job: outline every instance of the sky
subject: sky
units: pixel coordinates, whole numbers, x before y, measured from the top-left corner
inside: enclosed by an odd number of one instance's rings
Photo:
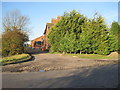
[[[74,10],[78,11],[82,14],[89,18],[92,18],[95,12],[97,12],[105,18],[106,24],[110,26],[113,21],[118,21],[118,2],[2,2],[2,18],[8,12],[14,10],[18,10],[20,11],[22,15],[28,16],[30,18],[30,22],[29,27],[30,28],[29,39],[32,40],[43,35],[45,29],[46,23],[50,23],[52,18],[57,18],[57,16],[62,16],[66,10],[68,12]]]

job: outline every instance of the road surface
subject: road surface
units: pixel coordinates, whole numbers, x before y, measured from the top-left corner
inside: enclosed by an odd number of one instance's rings
[[[64,70],[57,70],[42,72],[25,72],[20,73],[13,72],[15,73],[6,72],[2,73],[3,81],[2,79],[3,84],[3,88],[113,88],[118,87],[118,68],[117,64],[112,64],[114,65],[109,65],[97,67],[88,67],[76,69]]]

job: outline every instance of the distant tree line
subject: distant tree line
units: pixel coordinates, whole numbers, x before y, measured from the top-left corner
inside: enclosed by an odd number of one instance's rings
[[[3,25],[2,40],[2,56],[4,57],[13,55],[17,54],[21,54],[21,53],[25,52],[25,50],[24,45],[23,47],[24,42],[28,40],[28,35],[26,31],[28,23],[29,23],[29,18],[26,16],[21,15],[19,11],[15,10],[16,11],[12,11],[7,13],[6,14],[3,18]]]
[[[109,27],[105,24],[105,21],[103,17],[97,13],[95,13],[93,18],[91,19],[86,17],[80,13],[74,10],[70,12],[65,12],[63,16],[61,17],[60,21],[53,26],[50,30],[49,34],[48,35],[48,40],[51,47],[50,48],[51,51],[53,52],[70,53],[76,53],[97,54],[106,55],[112,52],[120,50],[120,45],[118,42],[118,36],[120,32],[120,24],[119,26],[118,22],[113,22],[111,26],[111,28],[107,28]]]

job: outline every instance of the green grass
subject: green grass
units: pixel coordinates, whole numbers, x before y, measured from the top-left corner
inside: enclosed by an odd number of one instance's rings
[[[112,57],[114,56],[108,56],[95,54],[64,54],[64,56],[76,56],[83,59],[118,59],[118,57],[116,56]]]
[[[18,62],[27,60],[31,58],[32,57],[28,54],[17,54],[19,55],[8,56],[10,57],[5,57],[1,59],[0,58],[0,62],[2,65],[6,65],[12,63],[17,63]]]
[[[61,54],[58,52],[48,52],[51,54]]]

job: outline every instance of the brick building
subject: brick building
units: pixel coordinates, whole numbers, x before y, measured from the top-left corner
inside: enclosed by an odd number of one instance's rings
[[[61,17],[59,15],[56,20],[55,18],[54,20],[54,17],[51,21],[51,23],[47,23],[46,26],[44,33],[44,45],[45,49],[49,49],[50,46],[48,42],[47,36],[51,27],[60,20]]]
[[[51,23],[46,23],[46,27],[44,33],[43,32],[44,35],[37,38],[31,41],[31,47],[36,47],[34,48],[43,47],[46,49],[49,49],[50,46],[48,42],[47,36],[51,27],[60,20],[61,17],[59,16],[58,15],[57,19],[53,19],[55,18],[51,19]]]
[[[43,46],[44,44],[44,36],[41,36],[31,41],[31,47],[33,47],[38,48]]]

